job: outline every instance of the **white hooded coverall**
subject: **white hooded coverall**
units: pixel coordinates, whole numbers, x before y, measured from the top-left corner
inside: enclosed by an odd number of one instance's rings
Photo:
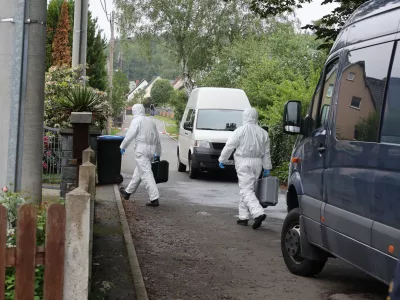
[[[232,153],[236,149],[234,157],[240,190],[241,199],[239,203],[239,220],[248,220],[251,218],[256,218],[264,214],[264,209],[260,204],[255,194],[255,185],[263,169],[268,170],[272,169],[270,154],[270,140],[267,132],[257,125],[258,114],[255,108],[246,108],[243,114],[243,125],[234,131],[233,135],[227,142],[220,156],[219,161],[223,163],[227,162]]]
[[[141,104],[135,104],[132,108],[132,112],[134,116],[125,138],[121,144],[120,149],[126,149],[133,140],[134,142],[136,167],[131,181],[125,191],[130,194],[135,193],[142,180],[143,180],[151,201],[159,199],[159,193],[153,174],[151,167],[151,162],[154,157],[154,155],[161,156],[161,145],[158,131],[156,125],[151,118],[145,116],[145,107]]]

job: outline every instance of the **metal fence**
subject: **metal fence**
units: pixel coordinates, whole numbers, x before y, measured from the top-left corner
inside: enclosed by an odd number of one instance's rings
[[[43,137],[43,173],[43,183],[56,184],[61,183],[61,150],[62,152],[61,144],[61,140],[60,133],[59,129],[44,126]]]

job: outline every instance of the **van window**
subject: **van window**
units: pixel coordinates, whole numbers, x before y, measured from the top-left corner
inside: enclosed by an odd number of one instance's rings
[[[394,60],[392,67],[391,74],[388,85],[387,97],[382,128],[381,138],[381,142],[386,143],[400,144],[400,45],[398,44]]]
[[[383,103],[385,86],[393,47],[393,42],[351,51],[347,55],[346,63],[342,72],[340,90],[338,97],[337,113],[336,120],[336,139],[341,140],[373,142],[377,142],[380,123],[380,119]]]
[[[335,59],[327,65],[323,74],[324,78],[321,78],[316,91],[314,97],[312,105],[312,114],[311,114],[313,121],[313,130],[321,126],[326,124],[328,120],[329,110],[331,103],[332,98],[337,76],[338,64],[339,60]],[[321,88],[323,88],[322,93],[322,99],[320,99],[321,93]],[[318,104],[322,101],[321,105]]]
[[[233,131],[242,125],[243,121],[243,111],[237,110],[208,109],[203,109],[198,111],[197,126],[197,130],[204,130],[227,131]]]
[[[193,113],[193,109],[189,109],[186,117],[185,122],[187,122],[191,121]]]

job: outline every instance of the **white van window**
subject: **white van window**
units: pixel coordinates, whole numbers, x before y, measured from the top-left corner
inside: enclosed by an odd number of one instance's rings
[[[400,45],[398,45],[397,48],[393,64],[388,86],[387,97],[382,128],[381,135],[381,142],[385,143],[400,144],[400,78]]]
[[[209,109],[202,109],[198,111],[197,122],[197,129],[200,130],[230,131],[234,131],[238,127],[242,126],[243,120],[243,111],[237,110],[231,110]]]
[[[185,122],[187,122],[191,121],[191,120],[193,113],[193,109],[189,109],[186,117]]]
[[[336,124],[336,136],[338,140],[362,141],[367,142],[378,142],[378,135],[386,82],[393,46],[393,42],[351,51],[348,54],[346,64],[342,72],[340,90],[338,97]],[[354,77],[352,81],[346,80],[350,75]]]

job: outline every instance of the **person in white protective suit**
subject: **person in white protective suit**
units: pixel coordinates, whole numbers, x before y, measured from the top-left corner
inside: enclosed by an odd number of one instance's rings
[[[219,158],[220,168],[224,168],[224,163],[227,162],[232,153],[236,149],[234,156],[235,166],[237,173],[241,198],[239,204],[239,219],[237,224],[247,226],[251,216],[254,220],[253,229],[258,229],[266,218],[263,207],[260,204],[255,194],[255,184],[264,168],[263,176],[268,177],[269,173],[272,168],[270,154],[270,142],[268,134],[264,129],[257,125],[258,114],[255,108],[246,108],[243,114],[243,125],[234,131],[233,135],[227,142]]]
[[[144,183],[150,198],[150,202],[145,205],[152,207],[159,207],[159,193],[151,167],[152,159],[159,160],[161,153],[161,145],[158,131],[156,125],[151,118],[145,116],[145,107],[141,104],[135,104],[132,109],[134,117],[128,130],[125,138],[120,147],[122,156],[131,142],[134,142],[136,166],[132,179],[126,189],[122,188],[121,187],[120,192],[124,199],[128,200],[133,193],[135,193],[142,180]]]

